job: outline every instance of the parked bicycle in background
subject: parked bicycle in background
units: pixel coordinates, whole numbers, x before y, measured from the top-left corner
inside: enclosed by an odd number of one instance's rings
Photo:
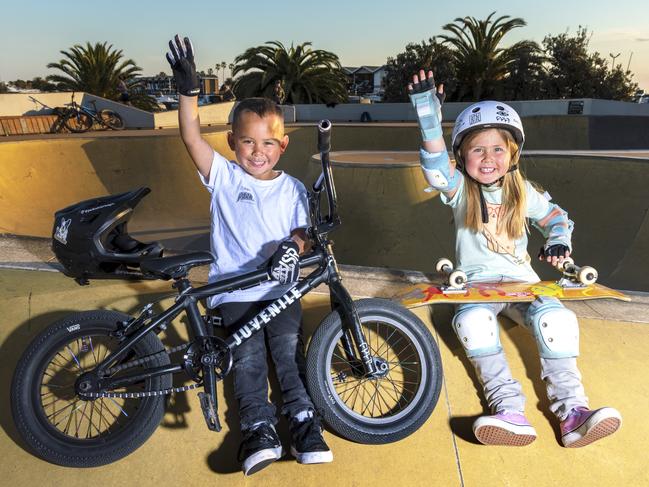
[[[74,99],[74,93],[72,93],[71,103],[67,104],[68,110],[64,117],[63,122],[66,128],[74,133],[82,133],[88,131],[96,124],[101,127],[116,130],[122,130],[124,127],[124,122],[121,116],[115,111],[109,109],[97,110],[95,99],[90,101],[92,108],[78,104]]]

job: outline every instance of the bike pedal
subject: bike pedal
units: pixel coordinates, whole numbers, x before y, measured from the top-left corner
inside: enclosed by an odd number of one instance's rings
[[[214,404],[210,395],[204,392],[198,393],[198,395],[201,407],[208,429],[212,431],[220,432],[222,428]]]

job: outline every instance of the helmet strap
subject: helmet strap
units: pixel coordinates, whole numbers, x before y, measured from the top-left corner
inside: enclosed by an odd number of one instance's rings
[[[480,201],[481,211],[482,220],[483,224],[487,224],[489,220],[489,218],[485,200],[482,189],[480,187],[479,189],[479,197]]]
[[[487,208],[485,199],[482,191],[482,187],[490,187],[503,181],[505,176],[502,177],[497,180],[487,184],[479,182],[469,175],[465,170],[463,164],[460,168],[461,172],[468,178],[478,184],[479,188],[479,199],[480,203],[482,220],[483,224],[487,224],[489,220]],[[514,164],[508,169],[507,173],[512,172],[518,170],[518,164]]]

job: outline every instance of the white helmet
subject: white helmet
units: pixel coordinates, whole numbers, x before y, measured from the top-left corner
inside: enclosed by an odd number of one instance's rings
[[[520,117],[515,110],[505,103],[494,101],[482,101],[471,105],[460,113],[456,120],[452,135],[452,148],[457,160],[458,150],[463,138],[470,132],[476,129],[489,128],[502,128],[510,131],[518,145],[520,151],[524,142],[525,138],[523,127]]]

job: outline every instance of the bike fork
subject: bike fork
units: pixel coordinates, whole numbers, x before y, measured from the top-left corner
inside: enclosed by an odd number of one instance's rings
[[[340,307],[343,319],[343,330],[342,341],[344,350],[349,362],[353,364],[358,363],[359,355],[362,366],[362,370],[357,370],[362,376],[369,377],[376,373],[376,367],[370,353],[370,349],[362,330],[360,319],[352,299],[348,292],[342,284],[339,277],[334,277],[330,283],[332,308]]]

